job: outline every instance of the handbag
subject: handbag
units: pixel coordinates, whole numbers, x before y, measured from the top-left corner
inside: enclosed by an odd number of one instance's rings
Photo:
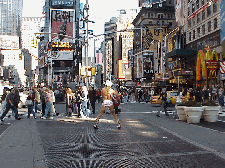
[[[118,107],[120,104],[120,97],[118,96],[113,96],[112,100],[113,102],[114,107]]]
[[[26,100],[25,103],[26,107],[27,106],[33,105],[33,104],[32,100]]]

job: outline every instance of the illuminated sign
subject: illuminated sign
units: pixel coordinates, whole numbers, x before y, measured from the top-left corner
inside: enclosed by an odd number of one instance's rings
[[[51,7],[54,8],[73,8],[74,6],[74,0],[51,0]]]
[[[73,47],[73,44],[68,42],[52,42],[52,45],[51,45],[54,49],[54,47],[61,48],[69,48]]]

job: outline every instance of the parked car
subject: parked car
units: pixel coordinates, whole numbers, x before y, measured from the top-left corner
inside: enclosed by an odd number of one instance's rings
[[[176,103],[176,99],[178,92],[176,91],[167,91],[167,100],[168,104],[172,104],[175,105]],[[159,100],[160,95],[156,95],[158,96],[152,96],[152,98],[150,102],[153,104],[161,104],[161,97]]]

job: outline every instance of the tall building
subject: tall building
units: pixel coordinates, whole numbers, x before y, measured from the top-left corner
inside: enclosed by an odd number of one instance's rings
[[[155,73],[164,73],[165,69],[163,64],[165,57],[164,49],[163,44],[163,36],[170,31],[171,31],[175,21],[175,9],[174,0],[167,1],[158,1],[154,3],[147,7],[143,7],[136,17],[133,22],[135,28],[134,33],[133,55],[134,54],[133,74],[133,79],[141,81],[150,82],[154,80]]]
[[[21,35],[20,30],[22,18],[22,12],[23,4],[23,0],[0,0],[0,35],[10,35],[19,36]]]

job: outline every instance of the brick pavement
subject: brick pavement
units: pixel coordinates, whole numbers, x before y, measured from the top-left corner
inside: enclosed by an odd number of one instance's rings
[[[89,118],[82,119],[72,118],[66,118],[63,116],[55,117],[54,120],[28,119],[23,118],[20,122],[11,120],[12,124],[4,131],[4,137],[2,133],[0,140],[0,148],[1,152],[0,157],[1,167],[57,167],[225,167],[225,162],[224,158],[225,150],[225,135],[223,133],[195,125],[175,120],[170,117],[161,116],[160,118],[156,117],[154,113],[122,113],[118,115],[121,120],[122,126],[121,130],[116,129],[116,125],[113,120],[113,117],[109,114],[104,114],[99,124],[99,130],[93,130],[93,122],[97,114]]]

